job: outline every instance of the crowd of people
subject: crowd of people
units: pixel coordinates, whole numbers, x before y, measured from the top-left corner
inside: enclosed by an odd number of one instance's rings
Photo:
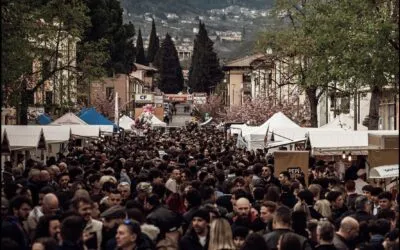
[[[143,136],[107,137],[84,146],[76,145],[77,140],[70,140],[66,151],[48,159],[46,163],[32,160],[5,163],[2,178],[1,214],[2,218],[1,249],[36,250],[74,249],[97,250],[131,249],[140,250],[303,250],[325,249],[350,250],[355,249],[394,250],[399,248],[398,218],[399,214],[399,195],[368,183],[362,159],[346,167],[344,175],[339,174],[333,163],[310,158],[310,171],[309,178],[299,175],[294,176],[286,171],[276,173],[273,156],[261,150],[250,151],[236,147],[235,139],[226,136],[225,132],[212,127],[203,128],[190,123],[187,127],[168,131],[152,130]]]

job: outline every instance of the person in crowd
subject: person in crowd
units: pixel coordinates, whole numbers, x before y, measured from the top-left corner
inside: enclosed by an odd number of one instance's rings
[[[23,224],[27,219],[32,208],[32,203],[30,199],[26,197],[22,196],[16,196],[10,201],[9,210],[9,214],[2,223],[1,228],[1,238],[9,238],[15,241],[18,245],[19,249],[24,250],[29,249],[30,243],[30,239],[23,227]]]
[[[392,207],[392,194],[390,192],[386,191],[384,192],[383,192],[378,195],[379,205],[379,210],[386,209],[391,209]]]
[[[36,227],[34,234],[33,240],[37,240],[39,238],[43,238],[48,237],[52,238],[58,242],[59,244],[61,240],[60,235],[61,225],[60,216],[56,215],[43,215],[39,220]]]
[[[329,201],[331,205],[332,217],[332,221],[336,221],[347,211],[347,207],[344,205],[344,201],[343,194],[339,191],[330,191],[326,196],[327,200]]]
[[[118,184],[117,189],[120,192],[122,200],[121,203],[122,204],[124,205],[126,202],[127,201],[131,199],[131,188],[130,183],[126,182],[122,182]]]
[[[383,192],[382,188],[378,187],[373,187],[371,191],[371,200],[373,204],[372,209],[372,215],[376,216],[378,213],[380,209],[379,200],[378,196]]]
[[[360,195],[356,192],[356,186],[355,181],[351,180],[347,180],[345,184],[346,196],[345,204],[349,210],[351,210],[355,211],[355,202],[356,198]]]
[[[121,206],[117,205],[110,208],[103,212],[100,216],[102,220],[103,225],[102,232],[102,249],[114,249],[116,245],[115,239],[115,235],[117,231],[118,227],[123,221],[126,217],[126,215],[125,208]]]
[[[330,219],[332,218],[332,213],[330,203],[328,200],[325,199],[321,199],[315,202],[314,208],[323,218]]]
[[[284,185],[289,186],[291,185],[291,177],[288,171],[282,171],[279,175],[279,177],[280,185]]]
[[[269,249],[267,245],[267,244],[262,236],[258,234],[250,234],[246,239],[242,246],[241,246],[240,250],[262,250]]]
[[[103,224],[101,221],[96,220],[91,217],[93,205],[91,199],[84,196],[80,196],[82,197],[76,197],[72,202],[72,206],[73,210],[83,218],[86,224],[85,225],[84,231],[86,235],[91,235],[87,237],[93,238],[91,240],[96,247],[96,249],[101,249]]]
[[[291,226],[291,216],[292,212],[289,208],[285,206],[280,206],[282,207],[278,207],[274,215],[273,220],[273,231],[264,235],[264,238],[267,244],[269,250],[270,249],[277,249],[279,239],[280,239],[281,235],[288,233],[292,231]],[[303,237],[304,236],[297,235],[298,239],[299,238],[301,249],[304,249],[311,250],[311,246],[308,242],[307,238]]]
[[[117,232],[115,236],[117,248],[115,249],[122,250],[153,250],[154,246],[152,245],[151,241],[145,239],[141,231],[140,225],[138,222],[130,220],[124,220],[124,222],[118,226]]]
[[[28,230],[27,231],[30,236],[31,240],[32,239],[39,220],[42,216],[47,215],[55,215],[59,210],[59,203],[58,199],[56,195],[52,193],[49,193],[44,196],[43,197],[41,204],[43,205],[35,207],[30,213],[27,219],[27,226]]]
[[[171,173],[170,177],[165,184],[166,188],[171,192],[173,193],[177,193],[178,192],[181,179],[181,172],[179,168],[174,168]]]
[[[233,234],[233,241],[236,248],[236,249],[240,249],[243,245],[245,242],[245,241],[249,234],[249,229],[246,227],[235,227],[237,228],[233,229],[232,236]]]
[[[298,236],[299,235],[293,234],[295,233],[287,232],[289,233],[282,234],[279,239],[278,242],[277,248],[278,250],[282,250],[301,249],[301,246],[302,248],[301,242]]]
[[[180,241],[180,249],[203,250],[208,250],[209,242],[209,238],[210,228],[209,230],[210,215],[208,211],[202,208],[195,212],[192,218],[192,227],[188,231],[182,238]]]
[[[251,227],[254,222],[257,218],[258,217],[258,213],[256,210],[252,209],[250,201],[246,198],[245,199],[244,197],[237,200],[235,205],[236,215],[236,216],[232,218],[232,228],[234,228],[237,226],[242,226]]]
[[[84,248],[84,242],[87,238],[87,235],[85,235],[85,239],[83,238],[84,234],[84,230],[86,222],[85,222],[84,218],[78,215],[70,215],[63,220],[61,226],[61,233],[60,231],[62,242],[60,248],[62,250],[83,250]]]
[[[351,217],[346,217],[341,221],[339,231],[336,232],[333,239],[333,243],[337,250],[349,250],[354,248],[352,240],[353,241],[358,236],[359,232],[359,224],[357,220]]]
[[[333,240],[335,233],[335,227],[328,220],[324,220],[319,222],[317,228],[317,236],[318,244],[315,249],[316,250],[334,250],[338,249],[334,246],[333,241]]]
[[[374,247],[372,248],[379,250],[383,250],[383,243],[385,239],[385,235],[389,233],[391,228],[390,223],[388,220],[384,219],[376,219],[378,220],[371,221],[368,226],[369,226],[370,239],[369,243]]]
[[[274,175],[274,169],[272,164],[268,164],[262,167],[262,171],[261,176],[265,186],[269,184],[273,184],[277,186],[280,186],[280,182]]]
[[[59,247],[57,242],[55,239],[48,237],[42,237],[44,238],[39,238],[34,241],[32,246],[32,250],[57,250]]]
[[[358,195],[362,195],[364,192],[363,193],[363,189],[368,183],[366,181],[366,170],[364,169],[359,169],[357,172],[357,177],[358,177],[355,181],[354,179],[355,187],[355,191]]]
[[[218,218],[213,220],[210,226],[210,237],[208,250],[234,250],[236,249],[235,245],[233,241],[232,231],[229,223],[226,219],[222,218]]]
[[[264,229],[261,231],[260,232],[261,234],[265,234],[272,231],[272,226],[273,216],[276,210],[277,206],[278,205],[274,202],[270,201],[264,201],[261,206],[260,211],[260,215],[259,219],[261,220],[264,225]]]

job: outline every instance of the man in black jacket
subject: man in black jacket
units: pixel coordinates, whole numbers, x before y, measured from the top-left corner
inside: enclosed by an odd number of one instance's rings
[[[277,244],[281,235],[286,234],[284,233],[292,232],[291,227],[291,211],[287,206],[282,206],[278,208],[277,209],[273,218],[273,231],[269,233],[268,233],[263,236],[268,246],[268,249],[273,250],[277,250]],[[296,235],[299,237],[300,242],[302,246],[302,250],[310,250],[312,249],[310,244],[306,238],[300,235]]]
[[[188,230],[187,234],[180,239],[180,249],[197,250],[207,250],[209,241],[209,228],[210,216],[208,211],[204,208],[200,208],[199,210],[194,213],[192,220],[192,225],[191,223],[192,228]]]

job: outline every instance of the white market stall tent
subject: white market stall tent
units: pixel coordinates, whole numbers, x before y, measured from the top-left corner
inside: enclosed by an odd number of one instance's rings
[[[268,129],[268,134],[269,140],[274,130],[280,128],[284,128],[303,129],[280,111],[272,116],[263,124],[257,127],[251,127],[251,129],[247,128],[240,133],[238,140],[241,144],[245,144],[245,147],[250,150],[256,149],[260,149],[264,148],[264,141]],[[275,138],[275,141],[286,141],[289,139],[285,137],[286,138]],[[300,132],[304,135],[292,139],[303,139],[305,136],[305,132]]]
[[[344,131],[316,130],[312,130],[308,132],[308,139],[312,150],[312,154],[324,154],[324,152],[329,152],[329,154],[342,154],[342,151],[359,151],[358,154],[367,154],[366,150],[368,150],[368,131]]]
[[[98,138],[100,135],[100,126],[98,125],[63,125],[69,127],[71,130],[71,135],[79,137],[87,137]]]
[[[132,125],[134,124],[134,120],[131,118],[125,115],[119,118],[119,127],[123,128],[126,132],[132,131]]]
[[[60,117],[51,123],[50,125],[87,125],[87,123],[71,112],[69,112]]]
[[[11,151],[33,150],[38,149],[46,149],[46,142],[43,130],[41,126],[15,125],[5,125],[1,127],[3,127],[7,134],[9,141]]]
[[[337,116],[333,119],[333,120],[326,124],[320,127],[320,128],[335,129],[335,128],[347,130],[353,130],[354,124],[354,118],[348,114],[341,114]],[[358,123],[357,126],[357,130],[364,131],[368,130],[368,128],[367,127],[363,125]]]
[[[150,123],[151,121],[151,126],[152,128],[157,127],[165,127],[168,125],[164,122],[163,122],[154,115],[151,118]]]
[[[386,178],[392,178],[399,177],[399,164],[394,164],[392,165],[386,165],[375,167],[371,169],[370,168],[369,178],[377,179]]]
[[[5,130],[4,126],[2,126],[1,129],[1,154],[4,155],[8,155],[10,152],[10,146],[8,136],[6,131]]]

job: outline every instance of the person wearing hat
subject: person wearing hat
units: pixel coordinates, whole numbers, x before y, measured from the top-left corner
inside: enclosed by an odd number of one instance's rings
[[[204,250],[208,249],[209,237],[209,231],[210,215],[208,210],[201,208],[193,214],[192,221],[192,227],[187,233],[180,241],[180,249],[200,250]]]
[[[102,237],[103,241],[102,242],[102,249],[110,249],[107,247],[114,246],[115,249],[115,241],[114,237],[117,232],[118,227],[119,223],[120,225],[126,217],[125,208],[121,206],[114,206],[104,211],[100,216],[103,222]]]
[[[146,182],[140,182],[136,187],[137,195],[133,201],[133,203],[135,207],[139,207],[143,212],[146,198],[152,193],[152,187],[150,183]]]
[[[358,178],[354,181],[355,183],[355,190],[357,194],[362,195],[363,195],[363,192],[362,188],[369,184],[366,181],[366,170],[364,169],[359,169],[357,172],[357,174]]]
[[[148,236],[142,233],[140,225],[138,222],[131,220],[124,220],[118,227],[117,232],[115,236],[116,244],[118,250],[151,250],[155,249],[154,245],[151,241]]]

